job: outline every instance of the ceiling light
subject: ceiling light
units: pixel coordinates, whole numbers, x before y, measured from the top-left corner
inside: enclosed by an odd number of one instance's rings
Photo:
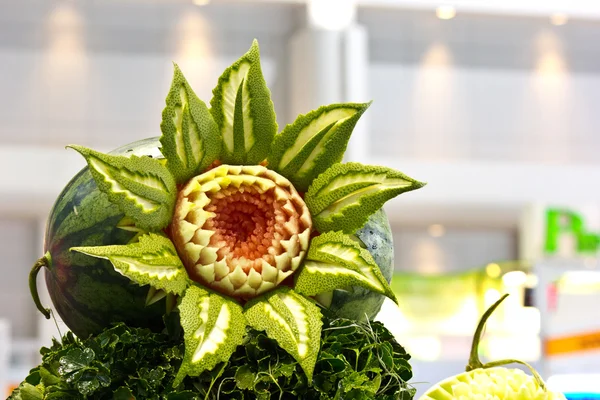
[[[440,237],[444,235],[445,233],[445,229],[443,225],[439,224],[433,224],[429,226],[428,231],[429,235],[433,237]]]
[[[199,6],[203,6],[209,4],[210,0],[192,0],[195,5]]]
[[[356,0],[308,0],[308,11],[309,23],[313,26],[321,29],[339,31],[347,28],[352,25],[356,17]]]
[[[550,16],[550,23],[556,26],[560,26],[565,25],[568,21],[568,15],[567,15],[563,13],[555,13]]]
[[[454,18],[456,15],[456,11],[455,7],[447,5],[445,5],[437,7],[436,12],[436,16],[440,19],[444,20],[448,20]]]

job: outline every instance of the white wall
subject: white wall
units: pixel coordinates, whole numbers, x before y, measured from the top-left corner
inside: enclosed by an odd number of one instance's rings
[[[517,232],[509,229],[446,228],[445,233],[440,237],[432,237],[426,228],[409,227],[403,226],[394,230],[394,249],[396,269],[405,272],[416,272],[424,274],[432,274],[455,273],[484,267],[487,263],[518,259],[517,242]]]
[[[594,104],[600,104],[600,75],[563,73],[559,75],[546,75],[540,71],[479,69],[435,64],[415,66],[372,64],[370,73],[373,95],[377,100],[372,109],[373,138],[373,152],[378,155],[426,160],[458,160],[499,161],[559,164],[600,164],[598,152],[600,145],[600,114],[596,112]],[[447,52],[441,45],[431,51]]]
[[[30,295],[28,284],[28,276],[30,268],[38,257],[34,250],[37,230],[34,221],[4,217],[0,217],[0,252],[2,259],[0,266],[0,313],[0,319],[8,319],[11,325],[10,329],[12,337],[35,337],[37,333],[35,316],[37,312]]]
[[[0,99],[0,144],[11,144],[61,147],[72,142],[109,149],[142,138],[160,135],[159,125],[172,74],[172,62],[178,63],[199,96],[208,102],[213,88],[221,71],[249,48],[253,38],[257,36],[262,46],[264,71],[282,124],[286,122],[285,107],[285,81],[279,73],[278,63],[285,62],[285,38],[294,25],[293,8],[272,6],[267,14],[264,7],[246,5],[197,7],[180,3],[132,3],[121,5],[116,2],[103,3],[26,0],[0,3],[0,85],[3,95]]]
[[[571,20],[566,26],[554,27],[544,18],[516,18],[464,15],[459,12],[455,19],[448,21],[438,20],[432,12],[412,12],[363,10],[360,21],[368,26],[371,38],[370,90],[375,101],[371,110],[373,155],[434,161],[447,160],[501,161],[546,164],[576,164],[599,165],[600,159],[597,153],[600,146],[600,115],[596,110],[600,100],[600,51],[594,44],[600,36],[600,26],[592,22]]]

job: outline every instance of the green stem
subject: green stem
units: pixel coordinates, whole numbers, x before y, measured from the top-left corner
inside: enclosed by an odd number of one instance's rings
[[[476,329],[472,343],[470,356],[468,364],[466,368],[466,372],[479,368],[483,368],[483,364],[479,357],[478,350],[481,339],[486,322],[496,309],[508,296],[508,294],[505,294],[486,311],[481,318]]]
[[[37,276],[39,272],[42,267],[49,268],[50,266],[50,261],[51,257],[49,251],[45,255],[36,261],[31,270],[29,276],[29,287],[32,297],[37,308],[45,317],[47,319],[51,319],[51,310],[43,307],[41,302],[37,288]]]
[[[483,368],[489,368],[503,366],[509,364],[517,363],[525,366],[529,369],[536,380],[541,389],[545,391],[546,389],[545,384],[543,380],[539,374],[532,366],[525,362],[518,360],[510,359],[506,359],[508,360],[503,360],[490,362],[483,365]]]
[[[467,372],[479,368],[483,369],[503,366],[515,363],[526,366],[532,373],[541,389],[545,391],[546,388],[543,380],[539,374],[532,366],[525,362],[518,360],[511,359],[505,360],[495,361],[483,364],[479,358],[478,349],[486,322],[496,309],[509,295],[505,294],[486,311],[481,318],[476,329],[472,344],[469,362],[466,368]]]

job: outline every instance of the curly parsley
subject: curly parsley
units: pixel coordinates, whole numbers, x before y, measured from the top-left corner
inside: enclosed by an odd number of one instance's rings
[[[177,388],[172,386],[184,353],[183,342],[180,332],[154,333],[146,329],[130,328],[120,323],[89,339],[79,340],[68,332],[60,342],[55,340],[50,348],[42,348],[42,364],[30,371],[29,375],[11,395],[8,400],[44,400],[48,399],[77,400],[89,399],[140,400],[234,399],[282,400],[286,399],[321,400],[411,400],[416,392],[407,382],[412,376],[410,357],[381,323],[375,322],[361,323],[344,319],[324,319],[321,346],[313,381],[310,386],[300,367],[295,360],[262,332],[250,330],[243,345],[239,347],[227,363],[222,364],[196,378],[187,377]]]

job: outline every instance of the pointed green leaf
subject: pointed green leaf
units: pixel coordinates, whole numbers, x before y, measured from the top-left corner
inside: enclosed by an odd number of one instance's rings
[[[153,233],[140,236],[138,242],[122,245],[116,245],[89,247],[74,247],[70,250],[96,257],[109,260],[118,272],[140,285],[149,285],[154,288],[170,293],[182,294],[185,290],[189,283],[189,278],[173,244],[169,238]]]
[[[232,65],[223,72],[214,91],[211,102],[211,112],[218,126],[223,139],[222,155],[221,160],[226,164],[237,164],[252,165],[261,163],[268,155],[271,143],[277,131],[277,125],[275,113],[269,90],[262,74],[258,44],[255,39],[249,51]]]
[[[299,191],[305,192],[312,181],[318,176],[334,164],[341,162],[352,132],[357,122],[370,104],[345,103],[323,106],[304,115],[300,115],[292,124],[286,126],[282,132],[275,137],[268,159],[270,168],[287,177]]]
[[[307,296],[312,296],[351,286],[361,286],[373,291],[384,295],[397,302],[393,292],[378,266],[370,253],[349,236],[339,232],[327,232],[313,239],[304,265],[297,274],[294,288],[297,292]]]
[[[399,172],[386,167],[365,165],[358,163],[347,163],[335,165],[319,176],[311,185],[305,197],[305,201],[312,215],[315,229],[320,232],[337,231],[352,234],[364,226],[370,216],[382,207],[386,201],[402,193],[420,188],[425,185]]]
[[[137,227],[147,230],[160,230],[169,224],[172,217],[177,194],[176,184],[169,170],[157,160],[149,157],[140,157],[133,155],[129,157],[108,155],[80,146],[73,145],[69,146],[84,156],[99,189],[108,195],[109,200],[118,205],[122,212],[133,220]]]
[[[322,324],[320,309],[313,302],[286,287],[282,287],[274,290],[249,302],[246,306],[245,315],[249,325],[255,329],[266,331],[267,336],[277,341],[280,347],[285,350],[296,359],[308,377],[308,381],[312,382],[312,376],[320,347],[320,337]]]
[[[184,359],[176,378],[175,387],[186,376],[198,376],[204,371],[213,369],[219,362],[227,362],[237,346],[242,344],[245,333],[246,323],[241,306],[232,300],[214,292],[210,292],[193,284],[187,289],[179,307],[181,322],[184,331],[185,353]]]
[[[199,99],[191,88],[178,66],[175,63],[173,79],[162,115],[161,129],[163,134],[160,139],[162,146],[161,151],[167,160],[167,166],[178,183],[182,183],[197,175],[207,168],[219,157],[222,141],[218,127],[205,103]]]

